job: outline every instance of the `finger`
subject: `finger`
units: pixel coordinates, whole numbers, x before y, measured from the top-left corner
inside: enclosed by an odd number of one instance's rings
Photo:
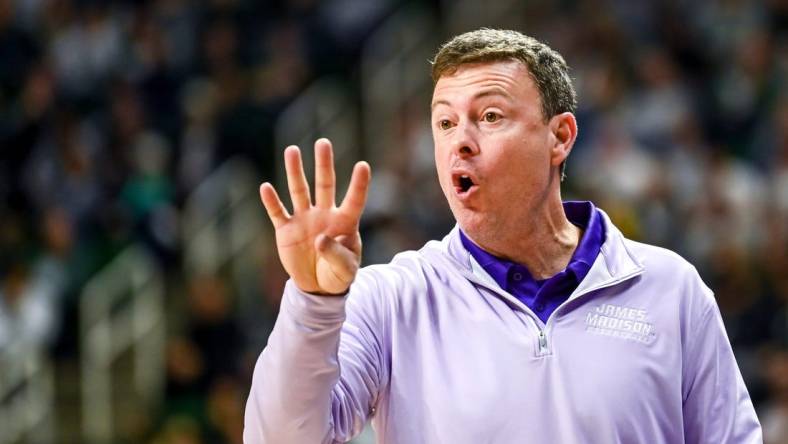
[[[328,264],[331,272],[335,278],[335,282],[321,282],[321,287],[332,293],[340,293],[345,291],[354,278],[358,269],[358,258],[356,254],[334,239],[321,233],[315,240],[315,246],[318,253]]]
[[[305,176],[300,151],[297,146],[288,146],[284,152],[286,173],[287,173],[287,180],[294,212],[305,210],[311,206],[309,187]]]
[[[266,182],[261,185],[260,190],[261,199],[270,219],[271,219],[274,228],[278,228],[290,220],[290,216],[280,199],[276,191],[271,184]]]
[[[347,193],[341,205],[340,210],[357,221],[360,217],[365,205],[371,176],[371,170],[368,163],[362,161],[357,163],[354,167]]]
[[[335,237],[334,239],[341,244],[347,248],[355,253],[360,258],[362,251],[362,247],[360,235],[357,231],[354,235],[340,235]]]
[[[315,206],[323,208],[329,208],[333,207],[335,198],[335,174],[332,148],[331,143],[328,139],[322,138],[315,143]]]

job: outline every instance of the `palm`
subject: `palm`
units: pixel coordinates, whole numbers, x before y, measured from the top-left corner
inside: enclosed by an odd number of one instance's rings
[[[292,221],[278,229],[276,234],[278,251],[284,268],[288,273],[303,290],[317,292],[332,292],[327,290],[338,285],[329,263],[317,253],[315,246],[315,240],[322,233],[331,237],[346,236],[353,239],[358,230],[356,222],[339,214],[337,209],[328,210],[313,207],[304,213],[294,215]],[[360,248],[343,242],[344,246],[360,256]]]
[[[315,143],[316,170],[315,185],[315,203],[312,204],[298,149],[290,146],[285,153],[285,162],[290,192],[294,210],[291,217],[269,183],[261,186],[261,197],[275,228],[278,252],[284,268],[301,290],[314,293],[335,294],[344,293],[354,278],[360,262],[361,244],[358,228],[360,216],[364,206],[370,176],[368,164],[361,162],[355,166],[347,196],[339,207],[334,205],[335,182],[331,146],[327,140],[322,139]]]

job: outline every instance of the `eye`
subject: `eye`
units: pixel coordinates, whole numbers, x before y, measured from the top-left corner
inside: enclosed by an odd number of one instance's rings
[[[487,112],[486,114],[485,112],[483,119],[485,122],[492,123],[497,122],[502,117],[496,113],[492,112]]]
[[[451,128],[452,126],[451,122],[449,120],[445,119],[438,121],[438,125],[441,130],[447,130]]]

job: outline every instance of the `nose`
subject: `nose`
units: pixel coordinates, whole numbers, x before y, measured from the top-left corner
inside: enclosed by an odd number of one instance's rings
[[[480,150],[475,132],[473,126],[466,123],[458,125],[454,134],[454,139],[452,142],[453,150],[458,157],[463,158],[474,156],[478,154]]]

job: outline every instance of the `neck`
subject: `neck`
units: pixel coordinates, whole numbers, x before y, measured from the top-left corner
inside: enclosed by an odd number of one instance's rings
[[[466,233],[476,244],[493,255],[525,266],[536,280],[546,279],[553,276],[566,268],[582,236],[582,230],[571,223],[567,218],[559,194],[556,199],[551,199],[535,211],[531,211],[526,218],[514,221],[515,227],[493,233]]]

